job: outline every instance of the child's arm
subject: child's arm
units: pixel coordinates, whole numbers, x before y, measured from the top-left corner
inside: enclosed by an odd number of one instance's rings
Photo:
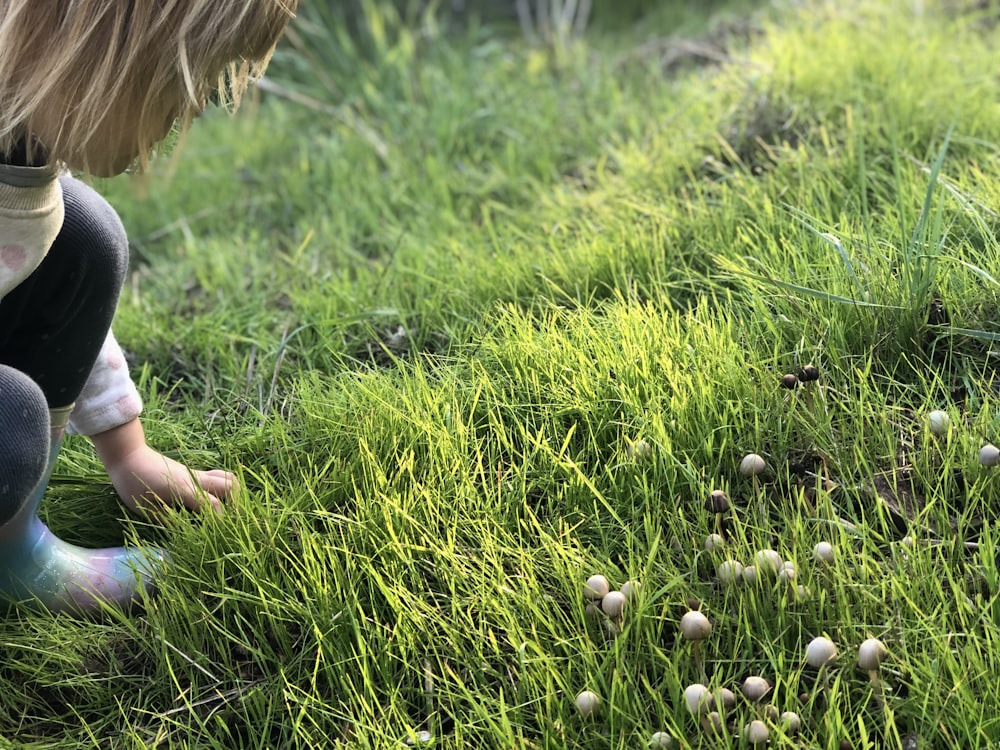
[[[134,512],[141,515],[161,509],[165,505],[179,505],[192,509],[210,507],[219,513],[222,509],[221,499],[231,495],[238,486],[237,479],[230,473],[222,470],[194,471],[147,446],[143,428],[138,417],[115,428],[90,436],[99,456],[123,502]]]

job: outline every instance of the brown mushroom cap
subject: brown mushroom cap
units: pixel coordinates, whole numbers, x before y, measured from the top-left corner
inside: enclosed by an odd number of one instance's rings
[[[813,364],[808,364],[803,367],[798,376],[802,382],[811,382],[819,379],[820,374],[818,368]]]
[[[711,492],[704,504],[705,509],[713,513],[724,513],[730,511],[730,504],[726,492],[720,489]]]

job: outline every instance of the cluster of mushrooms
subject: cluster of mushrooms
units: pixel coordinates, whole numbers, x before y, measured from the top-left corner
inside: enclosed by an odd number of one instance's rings
[[[712,635],[712,623],[703,611],[693,607],[679,619],[680,638],[691,644],[692,660],[703,681],[688,685],[683,692],[683,702],[692,718],[708,737],[742,736],[747,744],[756,747],[766,747],[775,731],[781,736],[795,736],[803,727],[803,719],[794,710],[783,711],[766,701],[774,687],[764,676],[748,676],[733,690],[720,685],[711,690],[701,654],[701,643]],[[724,559],[715,569],[718,582],[723,585],[752,584],[764,580],[776,581],[786,586],[797,599],[807,598],[809,591],[798,583],[796,565],[771,549],[760,549],[749,564],[733,559]],[[630,601],[640,589],[637,581],[624,583],[619,591],[613,591],[605,575],[593,575],[585,581],[583,591],[587,614],[602,619],[609,635],[613,637],[619,633]],[[829,671],[838,658],[836,645],[826,636],[818,636],[807,644],[804,653],[804,663],[817,671],[817,685],[826,690]],[[709,494],[703,507],[714,516],[714,532],[705,539],[705,550],[714,556],[725,550],[724,518],[731,508],[727,494],[718,488]],[[869,638],[858,647],[857,667],[868,674],[878,702],[882,704],[884,697],[878,677],[879,667],[889,652],[879,639]],[[753,482],[755,495],[761,497],[759,481],[768,468],[764,458],[752,452],[741,459],[739,473]],[[583,690],[574,700],[577,712],[586,719],[598,716],[603,708],[601,696],[590,690]],[[811,553],[816,564],[828,566],[835,561],[835,550],[831,542],[819,541]],[[650,735],[649,744],[653,747],[670,748],[683,742],[668,731],[659,730]],[[651,452],[650,444],[640,440],[629,447],[635,459],[647,459]],[[805,371],[784,383],[788,387],[798,387],[800,382],[810,382],[816,372]]]
[[[765,747],[775,731],[787,736],[798,734],[804,722],[796,711],[787,710],[783,712],[765,700],[772,690],[772,685],[764,676],[753,675],[746,677],[738,687],[747,714],[740,728],[739,716],[740,702],[735,691],[723,686],[712,689],[702,683],[689,684],[683,691],[683,702],[688,712],[708,737],[733,736],[738,730],[748,744],[754,747]],[[817,672],[817,684],[826,690],[828,673],[838,658],[837,646],[826,636],[817,636],[805,646],[804,663]],[[884,700],[878,672],[889,651],[879,639],[869,638],[860,644],[857,654],[857,667],[868,674],[876,698],[880,703]],[[695,661],[700,662],[697,645],[712,633],[712,625],[704,613],[692,609],[681,618],[679,627],[682,638],[693,643]],[[587,689],[576,696],[575,707],[583,718],[593,718],[602,711],[601,696]],[[650,736],[651,747],[672,748],[677,740],[671,733],[660,730]],[[585,593],[594,591],[592,585],[595,575],[585,586]],[[808,694],[803,694],[799,699],[808,700]]]
[[[690,643],[692,660],[702,680],[685,687],[682,699],[689,714],[706,736],[716,737],[741,735],[747,744],[757,748],[766,746],[775,732],[782,736],[795,736],[803,728],[803,719],[793,710],[782,711],[766,700],[773,691],[772,683],[760,675],[748,676],[732,690],[724,686],[708,687],[709,680],[701,655],[701,643],[712,635],[712,623],[697,603],[688,603],[691,608],[679,620],[679,634],[683,640]],[[807,598],[810,592],[798,582],[796,566],[772,549],[760,549],[747,564],[732,558],[722,560],[714,569],[720,585],[753,584],[765,580],[777,581],[797,599]],[[583,586],[587,614],[602,619],[611,638],[620,633],[623,618],[632,598],[639,590],[639,582],[631,581],[623,584],[620,591],[613,591],[605,575],[592,575]],[[816,636],[804,647],[803,660],[815,673],[817,690],[828,690],[829,673],[838,660],[837,646],[827,636]],[[868,675],[875,700],[882,705],[885,700],[885,689],[879,677],[880,666],[889,654],[885,646],[878,638],[868,638],[858,646],[856,667]],[[725,490],[716,489],[705,499],[704,508],[714,517],[713,532],[706,537],[704,545],[706,552],[721,558],[726,545],[725,516],[732,509]],[[754,495],[762,500],[761,485],[769,466],[762,456],[750,452],[739,463],[739,474],[753,482]],[[807,365],[796,374],[787,374],[781,378],[780,386],[793,391],[803,390],[810,401],[820,372],[814,365]],[[575,708],[583,718],[594,718],[602,712],[602,699],[596,692],[585,690],[575,697]],[[947,435],[952,427],[948,412],[936,409],[926,416],[928,430],[938,438]],[[821,540],[813,547],[812,556],[816,565],[831,566],[835,559],[835,549],[831,543]],[[671,733],[663,730],[652,733],[649,742],[651,747],[669,748],[686,743]],[[632,460],[642,461],[652,458],[654,448],[645,440],[639,439],[627,447]],[[988,443],[979,451],[979,462],[984,466],[1000,465],[1000,449]],[[803,703],[809,701],[809,693],[798,696]]]
[[[937,437],[942,437],[948,434],[951,428],[951,418],[945,410],[935,410],[928,413],[926,420],[929,431]],[[1000,464],[1000,448],[988,442],[979,449],[978,460],[983,467],[992,467]]]

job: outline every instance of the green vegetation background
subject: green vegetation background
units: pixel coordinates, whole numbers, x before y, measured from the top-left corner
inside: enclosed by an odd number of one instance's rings
[[[134,260],[115,326],[146,400],[145,425],[152,444],[194,465],[238,470],[245,489],[221,518],[175,514],[162,529],[127,520],[86,441],[69,440],[44,512],[55,531],[81,545],[152,541],[169,548],[174,562],[141,612],[88,621],[17,611],[0,623],[0,747],[397,747],[426,730],[437,747],[643,747],[657,730],[684,746],[744,746],[740,727],[762,710],[741,701],[722,737],[706,736],[682,704],[689,682],[732,687],[753,673],[772,681],[771,705],[803,715],[800,736],[772,723],[772,747],[978,748],[1000,740],[995,475],[975,460],[981,445],[998,439],[996,360],[1000,111],[995,3],[953,2],[596,3],[589,24],[520,22],[509,10],[402,7],[365,0],[345,11],[307,4],[257,96],[233,119],[213,112],[148,176],[99,183],[129,228]],[[747,563],[765,546],[798,563],[796,584],[723,587],[714,569],[727,557]],[[582,584],[593,572],[643,585],[620,625],[585,613]],[[858,643],[879,636],[891,652],[878,688],[853,664]],[[698,657],[676,634],[679,616],[695,605],[714,623]],[[803,665],[803,646],[817,634],[837,642],[841,656],[825,677]],[[721,553],[704,550],[719,521],[702,504],[719,487],[733,500]],[[770,471],[756,482],[736,471],[746,452],[764,455]],[[778,379],[814,362],[819,382],[785,391]],[[602,696],[601,714],[585,721],[572,702],[586,688]],[[953,430],[934,439],[923,418],[931,408],[949,411]],[[831,568],[813,563],[810,550],[823,539],[837,550]]]

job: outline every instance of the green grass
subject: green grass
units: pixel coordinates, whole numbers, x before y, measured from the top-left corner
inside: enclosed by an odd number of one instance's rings
[[[995,525],[1000,477],[976,462],[980,445],[1000,439],[994,341],[998,337],[1000,93],[992,67],[997,25],[971,3],[853,1],[750,9],[742,3],[684,16],[678,3],[650,13],[641,25],[595,23],[582,38],[544,46],[475,19],[460,27],[418,17],[410,26],[372,3],[362,44],[312,26],[277,56],[270,80],[298,101],[268,93],[234,119],[211,114],[143,185],[124,177],[98,185],[121,212],[134,244],[133,266],[115,325],[146,400],[145,427],[153,445],[198,467],[225,466],[239,472],[244,488],[223,517],[173,516],[162,530],[127,520],[85,439],[69,439],[44,514],[55,530],[79,544],[153,541],[170,549],[173,564],[141,612],[89,621],[18,611],[1,623],[0,747],[202,748],[395,747],[422,729],[441,747],[634,748],[666,730],[684,747],[745,747],[741,726],[762,711],[741,698],[723,738],[706,737],[684,707],[683,688],[694,682],[730,687],[756,673],[772,681],[770,704],[803,717],[798,737],[772,724],[771,747],[972,748],[1000,741],[1000,582]],[[714,569],[727,557],[747,563],[765,546],[796,562],[802,591],[772,582],[724,587]],[[620,625],[586,614],[582,584],[593,573],[643,585]],[[855,666],[857,645],[872,636],[887,644],[883,696]],[[694,599],[714,624],[697,663],[677,624]],[[733,501],[721,553],[703,547],[718,521],[702,504],[717,487]],[[825,677],[804,664],[804,646],[817,634],[833,639],[840,656]],[[778,379],[813,362],[821,380],[789,392]],[[770,469],[757,484],[737,471],[745,453],[761,453]],[[604,699],[597,717],[579,717],[572,699],[586,688]],[[952,432],[935,439],[923,419],[935,407],[952,415]],[[814,563],[811,549],[823,539],[836,547],[832,567]],[[676,31],[713,49],[711,65],[672,35]],[[640,438],[653,449],[645,460],[630,450]]]

